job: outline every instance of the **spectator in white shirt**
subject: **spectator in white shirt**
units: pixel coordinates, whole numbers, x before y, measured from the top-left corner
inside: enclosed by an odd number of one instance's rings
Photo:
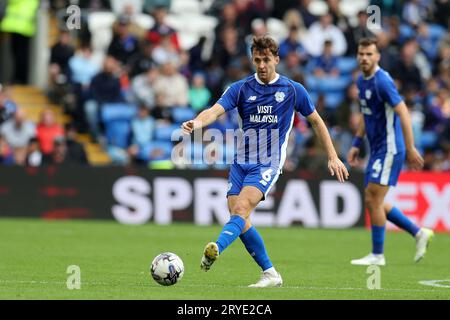
[[[331,14],[327,13],[321,16],[319,21],[312,24],[309,29],[305,40],[304,45],[309,54],[313,56],[319,56],[323,54],[324,44],[326,40],[332,39],[333,43],[333,55],[337,56],[341,56],[346,53],[347,47],[347,43],[343,33],[338,27],[332,24],[332,18]]]
[[[26,119],[26,114],[23,109],[18,108],[15,113],[14,118],[11,119],[2,124],[0,131],[2,136],[3,136],[8,144],[13,150],[14,159],[16,164],[21,165],[25,163],[27,151],[27,147],[29,142],[32,138],[36,136],[36,127],[34,123]]]

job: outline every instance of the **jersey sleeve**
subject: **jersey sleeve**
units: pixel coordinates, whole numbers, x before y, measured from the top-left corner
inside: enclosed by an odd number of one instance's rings
[[[295,110],[305,117],[309,116],[315,109],[314,105],[308,93],[304,87],[299,83],[293,81],[293,85],[295,90]]]
[[[240,87],[241,87],[240,82],[236,82],[226,88],[224,92],[217,102],[219,104],[226,110],[224,111],[229,111],[237,107],[238,103]]]
[[[399,104],[402,100],[401,96],[399,94],[394,82],[390,76],[386,75],[382,77],[381,76],[378,86],[379,93],[382,99],[386,102],[392,107],[394,107]]]

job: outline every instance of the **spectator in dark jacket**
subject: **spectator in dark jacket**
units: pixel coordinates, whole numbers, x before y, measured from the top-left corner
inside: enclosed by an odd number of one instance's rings
[[[130,57],[137,53],[139,50],[139,45],[138,40],[135,36],[130,33],[129,29],[130,21],[127,16],[121,16],[118,20],[114,33],[112,41],[108,49],[108,54],[112,56],[125,65],[129,62]]]
[[[119,78],[120,67],[118,64],[117,60],[110,56],[105,58],[103,67],[103,71],[96,75],[92,80],[90,86],[90,99],[84,104],[84,110],[89,127],[94,138],[98,137],[100,132],[99,119],[99,115],[102,104],[110,102],[124,102],[121,90],[121,84]]]

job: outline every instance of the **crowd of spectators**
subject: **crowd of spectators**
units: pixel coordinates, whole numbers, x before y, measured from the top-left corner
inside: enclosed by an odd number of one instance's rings
[[[344,161],[356,129],[359,110],[357,90],[354,82],[358,74],[356,59],[357,43],[363,37],[370,36],[377,37],[381,54],[380,65],[392,75],[410,111],[416,145],[425,157],[425,170],[441,171],[450,170],[450,42],[449,23],[450,1],[370,1],[381,8],[381,27],[372,29],[368,27],[368,14],[363,9],[353,17],[342,14],[338,0],[326,0],[327,11],[320,15],[310,12],[310,0],[290,1],[281,12],[273,1],[257,0],[215,0],[204,14],[218,17],[211,49],[203,35],[194,46],[183,48],[179,30],[172,28],[167,18],[171,11],[171,0],[99,1],[78,1],[82,9],[115,11],[116,19],[112,26],[113,37],[102,59],[94,55],[88,27],[77,33],[61,30],[58,40],[51,49],[50,70],[50,97],[64,106],[64,110],[75,120],[69,129],[89,134],[105,147],[115,164],[141,164],[153,167],[173,167],[170,159],[172,147],[171,134],[180,124],[214,103],[229,84],[253,73],[249,49],[252,36],[269,33],[268,18],[276,17],[283,22],[287,34],[279,39],[281,60],[277,71],[303,84],[311,95],[317,109],[326,122],[341,158]],[[325,156],[306,121],[298,116],[294,122],[285,170],[312,169],[326,165]],[[37,159],[30,147],[23,149],[26,144],[9,141],[7,132],[14,125],[3,123],[0,143],[3,162],[8,162],[8,151],[18,163]],[[46,133],[32,135],[33,129],[28,124],[21,135],[29,137],[28,146],[37,141],[43,154],[51,161],[62,161],[58,155],[49,156],[53,150],[41,139],[49,139]],[[213,127],[222,131],[239,126],[236,113],[230,113],[223,116]],[[151,15],[155,24],[148,30],[144,29],[132,19],[135,13]],[[43,114],[41,126],[52,126],[51,116]],[[55,11],[67,4],[62,0],[53,2]],[[17,112],[15,118],[8,121],[20,121],[21,113]],[[64,130],[50,129],[52,133],[64,134]],[[207,168],[207,165],[190,165],[195,168]],[[367,155],[367,144],[361,155]]]

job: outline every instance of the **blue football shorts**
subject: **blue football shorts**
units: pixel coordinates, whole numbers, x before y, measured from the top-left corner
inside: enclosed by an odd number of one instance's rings
[[[239,164],[233,163],[230,168],[228,183],[228,189],[227,196],[234,195],[239,195],[239,194],[244,186],[253,186],[259,189],[263,194],[262,200],[266,200],[265,199],[270,190],[278,179],[281,173],[281,169],[278,167],[270,166],[259,164]]]
[[[369,182],[370,182],[382,185],[391,186],[396,186],[405,158],[405,152],[401,152],[396,154],[388,153],[376,154],[371,156],[368,163],[365,174],[365,181],[364,185],[366,188]]]

